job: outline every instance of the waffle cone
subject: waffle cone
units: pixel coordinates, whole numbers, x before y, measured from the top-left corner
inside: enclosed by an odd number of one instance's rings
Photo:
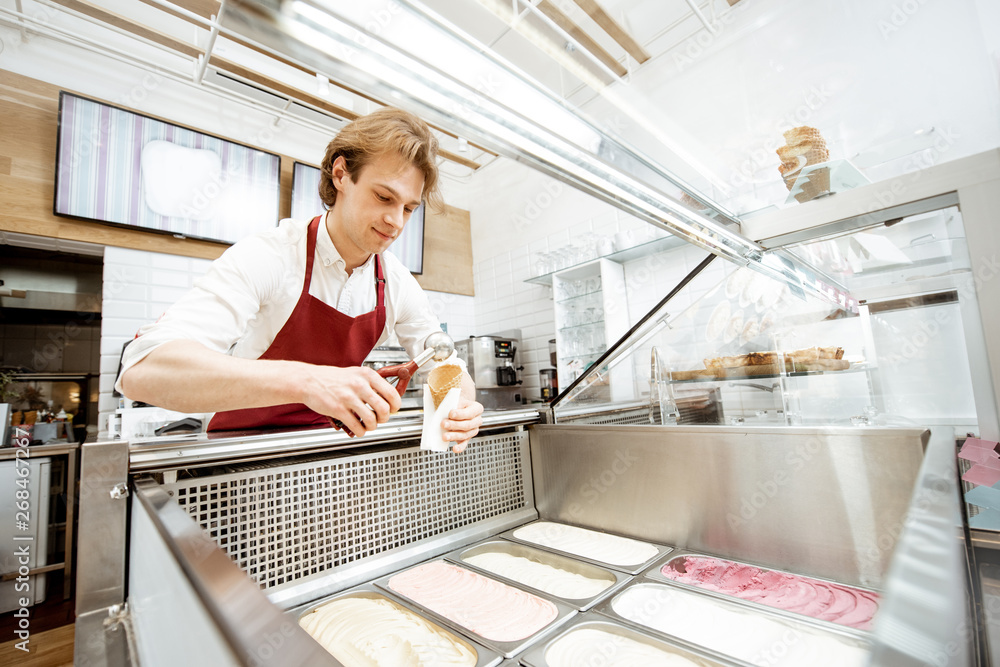
[[[793,145],[809,141],[814,142],[822,142],[823,139],[819,129],[808,126],[800,126],[784,132],[783,135],[788,145]]]
[[[801,191],[794,195],[795,199],[801,203],[808,201],[822,194],[829,192],[830,188],[830,173],[829,168],[824,167],[808,173],[804,178],[801,184]]]
[[[461,386],[462,378],[462,370],[459,366],[451,364],[437,366],[429,373],[427,381],[434,402],[435,408],[439,407],[444,398],[450,390]]]

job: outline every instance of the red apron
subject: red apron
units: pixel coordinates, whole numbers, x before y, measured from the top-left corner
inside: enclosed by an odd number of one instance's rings
[[[308,226],[306,267],[302,291],[294,310],[270,346],[259,358],[296,361],[319,365],[343,367],[360,365],[378,342],[385,325],[386,317],[384,298],[385,282],[379,255],[375,256],[377,302],[375,310],[352,318],[309,294],[314,262],[317,234],[321,217],[317,215]],[[255,429],[269,427],[313,425],[331,425],[330,417],[318,414],[303,404],[287,404],[275,406],[216,412],[208,427],[208,431]]]

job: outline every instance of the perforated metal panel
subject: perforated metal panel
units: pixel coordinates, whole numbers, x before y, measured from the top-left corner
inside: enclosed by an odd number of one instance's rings
[[[429,452],[416,447],[363,454],[339,456],[272,467],[256,464],[224,474],[181,481],[163,486],[242,568],[265,589],[292,581],[462,527],[524,508],[532,503],[530,492],[530,468],[526,431],[476,438],[462,455]]]
[[[658,414],[654,414],[648,407],[627,411],[619,411],[599,413],[568,418],[561,418],[558,423],[573,424],[616,425],[627,425],[659,423]]]

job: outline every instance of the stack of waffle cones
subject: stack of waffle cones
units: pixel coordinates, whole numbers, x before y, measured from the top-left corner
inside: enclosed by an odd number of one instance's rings
[[[430,390],[433,400],[435,408],[438,408],[445,397],[450,390],[461,386],[462,378],[462,369],[458,365],[450,364],[445,364],[435,368],[428,374],[427,384]]]
[[[818,129],[807,126],[800,126],[785,132],[784,136],[787,145],[780,147],[776,151],[782,161],[779,170],[789,191],[792,190],[804,167],[829,161],[829,153],[824,139]],[[830,188],[830,174],[828,166],[809,172],[799,184],[801,188],[792,195],[801,203],[808,201],[822,194],[828,193]]]

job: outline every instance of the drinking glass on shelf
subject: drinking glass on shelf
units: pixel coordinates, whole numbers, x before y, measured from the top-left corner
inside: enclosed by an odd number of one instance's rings
[[[566,282],[560,280],[557,287],[557,297],[560,301],[564,300],[568,298],[568,287]]]
[[[541,252],[536,255],[534,267],[534,276],[541,276],[552,272],[552,265],[551,254],[547,252]]]

